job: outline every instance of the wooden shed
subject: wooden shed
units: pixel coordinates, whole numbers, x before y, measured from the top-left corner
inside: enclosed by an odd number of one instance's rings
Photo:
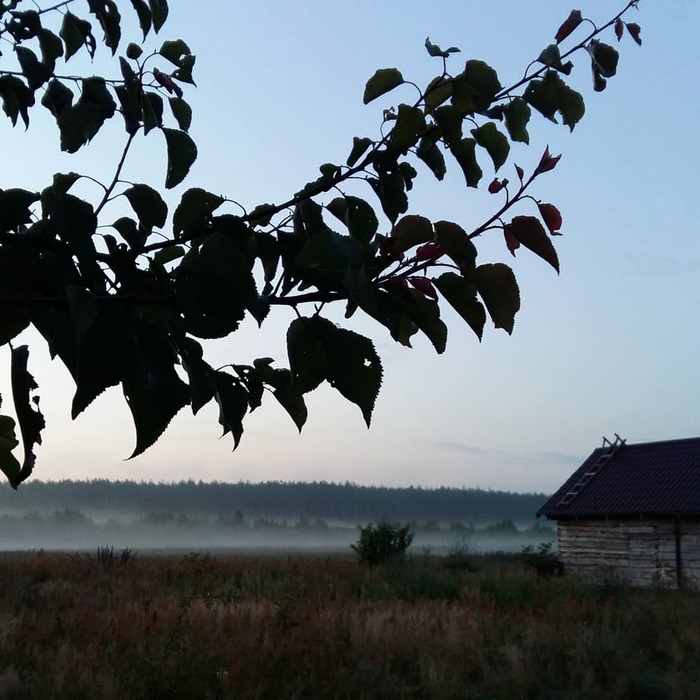
[[[557,522],[559,556],[566,573],[574,573],[599,582],[614,580],[641,587],[655,586],[700,588],[700,437],[629,445],[618,438],[613,444],[605,439],[603,447],[596,449],[536,514]]]

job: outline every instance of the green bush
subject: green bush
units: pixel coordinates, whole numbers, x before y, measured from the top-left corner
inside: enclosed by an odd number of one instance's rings
[[[409,525],[403,525],[386,521],[381,521],[375,524],[371,523],[365,526],[360,526],[360,537],[357,543],[351,545],[361,562],[373,566],[387,563],[404,557],[413,540],[414,535]]]
[[[521,557],[525,567],[534,571],[541,576],[546,576],[561,575],[563,572],[563,567],[557,556],[556,552],[552,551],[553,542],[541,542],[536,551],[533,545],[524,546],[521,551]]]

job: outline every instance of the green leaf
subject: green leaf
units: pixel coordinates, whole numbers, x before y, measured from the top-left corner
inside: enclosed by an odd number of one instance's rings
[[[390,141],[391,145],[396,152],[404,154],[412,147],[416,145],[420,137],[425,131],[425,119],[423,113],[419,108],[404,104],[400,104],[398,108],[397,120],[391,132]]]
[[[124,394],[131,412],[136,431],[136,446],[130,458],[136,457],[155,443],[179,411],[190,402],[190,392],[188,387],[179,377],[174,367],[177,357],[168,338],[152,329],[144,326],[133,336],[134,350],[134,360],[128,363],[126,374],[122,382]]]
[[[167,205],[159,193],[154,189],[144,184],[137,184],[123,192],[137,216],[142,227],[149,233],[154,227],[159,228],[164,228],[168,211]]]
[[[481,112],[485,111],[502,88],[496,72],[492,67],[480,60],[468,60],[463,73],[455,77],[453,84],[452,104],[465,115],[474,111]]]
[[[195,143],[186,132],[167,128],[161,129],[166,139],[168,159],[167,173],[165,184],[166,189],[170,189],[181,183],[184,180],[197,157],[197,149]]]
[[[506,162],[510,149],[510,145],[506,137],[498,130],[493,122],[488,122],[477,128],[470,131],[478,145],[486,149],[494,164],[495,172]]]
[[[135,134],[138,130],[140,126],[142,115],[141,96],[138,88],[133,84],[119,85],[114,89],[120,104],[121,111],[125,124],[125,129],[128,134]]]
[[[382,209],[391,222],[395,222],[399,215],[403,214],[408,208],[408,199],[405,192],[405,182],[400,170],[383,172],[376,178],[368,178],[367,180],[379,199]]]
[[[476,140],[469,138],[465,138],[458,142],[454,143],[450,146],[450,151],[457,161],[463,172],[466,180],[467,186],[472,187],[477,187],[483,173],[477,162],[475,152]]]
[[[608,78],[612,77],[616,74],[619,57],[618,51],[614,47],[594,39],[593,38],[587,48],[595,67],[604,78]]]
[[[150,31],[152,24],[152,17],[151,12],[145,0],[131,0],[131,3],[137,14],[140,27],[143,33],[143,38],[145,39]]]
[[[234,439],[234,451],[237,447],[243,433],[243,420],[248,409],[249,401],[249,393],[242,384],[227,373],[222,371],[215,371],[213,377],[215,388],[215,398],[219,408],[219,421],[223,429],[222,437],[230,432]]]
[[[21,469],[13,475],[8,475],[10,485],[14,488],[31,475],[36,459],[34,447],[42,444],[41,433],[45,426],[45,420],[38,406],[38,398],[34,393],[38,386],[33,376],[28,372],[27,367],[29,352],[28,346],[24,345],[11,349],[11,382],[15,413],[20,429],[24,454],[24,458]]]
[[[71,90],[57,80],[51,80],[48,85],[41,100],[41,104],[49,110],[58,121],[64,110],[72,106],[73,98],[73,94]]]
[[[127,217],[121,217],[112,224],[112,226],[126,242],[134,252],[140,252],[144,245],[148,236],[148,232],[137,226],[136,222],[132,219]]]
[[[176,239],[182,236],[190,236],[204,232],[213,212],[222,205],[225,200],[222,196],[211,193],[201,188],[189,188],[182,196],[173,216],[173,233]]]
[[[91,58],[94,58],[96,47],[96,40],[92,33],[92,28],[89,22],[81,19],[68,11],[63,16],[63,21],[59,34],[65,45],[65,60],[68,61],[84,44]]]
[[[555,44],[549,44],[541,53],[537,60],[546,66],[554,69],[566,75],[570,74],[574,64],[570,61],[565,64],[562,63],[560,51],[559,47]]]
[[[434,224],[436,241],[459,268],[463,272],[472,270],[474,268],[477,255],[477,250],[475,246],[464,229],[455,223],[446,221],[439,221]]]
[[[531,111],[527,102],[521,98],[515,98],[504,107],[505,124],[510,136],[513,141],[529,144],[529,135],[526,128],[531,116]]]
[[[154,92],[145,92],[143,95],[143,113],[144,135],[148,134],[153,129],[162,126],[163,108],[163,100],[161,96]]]
[[[385,69],[378,69],[372,77],[368,81],[365,88],[363,99],[364,104],[367,104],[378,97],[392,90],[405,82],[401,72],[395,68],[387,68]]]
[[[463,138],[462,125],[463,120],[459,111],[453,105],[444,105],[435,110],[432,116],[442,133],[443,139],[448,146],[458,142]]]
[[[107,47],[111,49],[113,55],[114,55],[121,39],[121,29],[120,24],[121,18],[116,3],[112,0],[88,0],[88,4],[91,12],[96,16],[101,26],[104,33],[104,40]]]
[[[417,151],[418,158],[424,162],[439,181],[444,179],[446,172],[445,160],[441,151],[434,141],[429,139],[423,138],[419,144]]]
[[[430,113],[450,98],[452,94],[452,81],[439,75],[430,82],[425,91],[424,98],[426,113]]]
[[[416,246],[433,240],[434,236],[433,227],[430,221],[425,217],[418,215],[406,215],[399,220],[393,227],[390,235],[393,240],[393,249],[397,252],[404,252]]]
[[[364,137],[353,137],[353,146],[346,162],[349,167],[353,167],[359,160],[373,143],[372,139]]]
[[[290,416],[300,433],[308,417],[308,411],[304,400],[303,395],[293,390],[290,385],[286,385],[274,390],[273,394],[277,400],[287,412]]]
[[[179,68],[184,65],[184,59],[192,54],[188,45],[181,39],[172,41],[165,41],[160,48],[158,53]]]
[[[188,376],[192,411],[195,416],[216,394],[215,375],[214,371],[208,363],[203,360],[203,351],[201,345],[191,338],[184,337],[178,340],[178,351],[182,359],[182,365]]]
[[[585,113],[585,106],[582,96],[565,84],[556,72],[548,71],[542,79],[531,81],[524,93],[524,99],[547,118],[556,123],[555,114],[559,111],[562,115],[564,122],[572,130]]]
[[[363,199],[353,196],[337,197],[329,203],[326,208],[342,222],[346,225],[351,235],[360,242],[367,243],[374,237],[378,229],[378,220],[372,207]]]
[[[17,188],[4,190],[0,189],[0,232],[16,231],[18,227],[31,221],[31,205],[40,199],[40,194]]]
[[[428,298],[415,289],[408,289],[407,294],[408,300],[404,307],[406,312],[419,328],[428,338],[438,353],[443,353],[446,347],[447,335],[447,327],[440,318],[439,305],[435,300]]]
[[[3,110],[10,119],[14,128],[16,124],[18,116],[21,116],[26,128],[28,128],[29,122],[28,109],[35,104],[34,94],[24,83],[21,79],[11,75],[0,75],[0,96],[3,101]]]
[[[231,240],[220,234],[213,234],[206,237],[200,246],[189,251],[176,270],[176,293],[186,332],[201,338],[217,338],[224,337],[235,331],[245,315],[245,310],[257,301],[257,291],[249,264]]]
[[[294,271],[303,279],[321,288],[341,290],[347,269],[359,266],[363,263],[363,252],[360,243],[351,236],[346,236],[327,230],[316,235],[305,243],[294,263]]]
[[[190,127],[192,119],[192,110],[189,104],[179,97],[169,97],[169,103],[173,116],[177,122],[180,129],[187,132]]]
[[[167,0],[148,0],[148,4],[151,12],[154,31],[158,33],[167,19],[169,10]]]
[[[517,282],[511,268],[502,263],[480,265],[476,268],[475,283],[479,294],[485,302],[487,309],[496,328],[503,328],[508,334],[512,334],[515,315],[520,308],[520,297]]]
[[[477,290],[475,282],[453,272],[447,272],[432,281],[442,295],[460,316],[464,319],[481,341],[486,318],[486,313],[482,304],[477,299]]]
[[[0,415],[0,470],[4,473],[10,484],[15,484],[15,488],[20,482],[19,477],[22,467],[20,463],[12,453],[12,450],[19,445],[15,431],[15,422],[12,417],[4,415]]]
[[[16,46],[15,50],[19,64],[26,79],[30,90],[34,91],[48,81],[52,74],[52,69],[39,61],[33,51],[21,46]]]
[[[152,259],[152,262],[158,265],[163,266],[168,263],[180,258],[184,256],[186,252],[182,246],[170,246],[156,252]]]
[[[317,329],[318,322],[314,319],[300,317],[291,322],[287,332],[287,350],[292,378],[292,388],[297,392],[303,394],[314,390],[325,380],[327,375],[325,350]]]
[[[88,78],[82,80],[82,93],[77,103],[71,107],[67,107],[61,112],[58,123],[61,134],[61,150],[74,153],[94,137],[107,119],[111,118],[115,114],[116,106],[107,87],[103,78]]]
[[[511,236],[518,242],[529,249],[547,262],[559,273],[559,263],[557,254],[551,239],[538,218],[530,216],[515,216],[511,222],[504,227],[506,237]],[[514,248],[511,246],[511,253],[515,255]]]
[[[39,31],[38,37],[42,58],[42,63],[46,65],[52,73],[55,68],[56,60],[63,55],[63,45],[59,37],[51,31],[42,27]]]

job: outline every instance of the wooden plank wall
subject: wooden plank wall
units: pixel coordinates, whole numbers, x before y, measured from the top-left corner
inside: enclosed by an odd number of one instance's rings
[[[624,521],[602,520],[559,521],[558,526],[558,539],[559,555],[566,572],[574,573],[597,582],[615,581],[641,587],[647,587],[656,585],[673,588],[677,586],[675,531],[674,522],[670,519],[637,519]],[[688,586],[700,588],[700,522],[681,522],[681,534],[682,570],[684,581]]]

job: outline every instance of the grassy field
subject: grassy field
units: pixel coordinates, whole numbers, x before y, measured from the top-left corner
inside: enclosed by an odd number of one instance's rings
[[[613,699],[673,698],[695,700],[700,696],[700,593],[628,590],[614,585],[591,587],[572,579],[539,578],[512,557],[436,558],[416,556],[401,564],[369,570],[348,557],[177,557],[103,555],[19,554],[0,557],[0,698],[334,698]]]

